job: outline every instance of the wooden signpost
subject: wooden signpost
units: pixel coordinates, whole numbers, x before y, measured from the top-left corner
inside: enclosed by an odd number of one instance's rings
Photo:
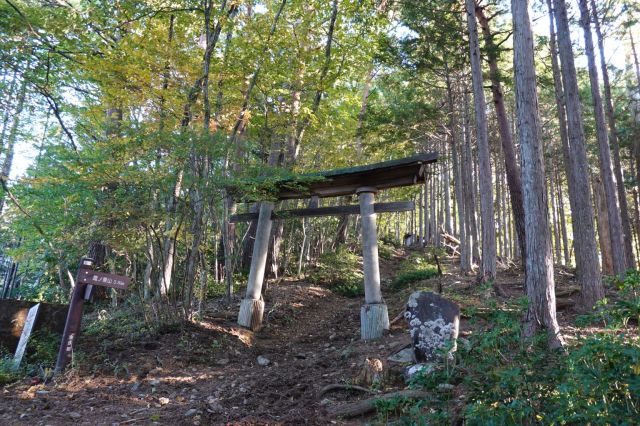
[[[92,270],[93,264],[93,260],[88,258],[83,258],[80,263],[76,279],[76,284],[73,291],[71,300],[69,304],[69,308],[55,369],[56,372],[62,371],[70,361],[74,350],[76,340],[80,330],[83,311],[84,301],[89,299],[93,285],[126,290],[132,278],[117,275],[94,271]]]
[[[29,309],[17,348],[15,353],[14,360],[14,364],[16,368],[19,367],[23,357],[26,350],[27,344],[36,321],[40,306],[40,302]]]

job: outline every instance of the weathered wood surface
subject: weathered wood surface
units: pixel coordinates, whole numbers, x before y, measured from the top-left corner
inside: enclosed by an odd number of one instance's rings
[[[130,277],[100,272],[87,269],[80,269],[78,272],[78,282],[85,284],[94,285],[126,290],[131,280]]]
[[[37,318],[39,312],[40,304],[38,303],[31,308],[28,313],[15,354],[14,359],[14,364],[17,368],[20,365],[25,353],[28,342],[35,325]]]
[[[426,170],[425,165],[436,162],[439,156],[437,152],[423,153],[400,159],[376,163],[355,167],[338,169],[315,173],[304,174],[294,179],[284,179],[276,184],[276,191],[271,191],[278,200],[307,198],[311,196],[330,197],[355,194],[357,189],[363,186],[373,186],[380,190],[397,187],[408,186],[424,181]],[[227,191],[237,200],[247,198],[240,187],[227,187]]]
[[[328,407],[327,411],[330,417],[346,417],[346,418],[359,416],[375,410],[378,401],[386,401],[398,398],[417,399],[423,399],[428,397],[430,393],[419,390],[403,390],[401,391],[393,392],[377,396],[353,403]]]
[[[306,208],[285,210],[272,213],[272,220],[292,218],[308,217],[335,216],[354,214],[360,214],[360,205],[348,205],[346,206],[335,206],[312,208]],[[380,213],[411,211],[415,209],[415,205],[413,201],[400,201],[396,202],[378,203],[374,204],[374,213]],[[258,219],[258,212],[250,213],[244,213],[231,216],[229,221],[232,223],[246,222]]]

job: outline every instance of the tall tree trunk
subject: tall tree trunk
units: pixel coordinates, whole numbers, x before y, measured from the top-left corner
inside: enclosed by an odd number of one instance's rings
[[[474,264],[479,257],[479,253],[477,245],[477,238],[476,207],[474,193],[473,189],[474,183],[472,168],[472,163],[473,159],[471,147],[471,136],[469,110],[468,94],[466,86],[462,88],[464,92],[463,131],[462,166],[462,173],[464,193],[464,197],[467,232],[467,238],[466,242],[468,245],[470,258],[466,259],[469,263],[463,262],[463,272],[471,272]]]
[[[27,84],[26,79],[23,78],[19,91],[13,116],[6,145],[4,147],[4,155],[5,155],[0,173],[0,179],[8,180],[12,168],[15,149],[15,145],[19,131],[20,121],[20,116],[23,110],[26,93]],[[5,197],[4,191],[1,197],[0,195],[0,215],[4,207]],[[0,140],[0,144],[4,141]]]
[[[613,154],[614,175],[616,180],[620,210],[620,214],[622,225],[627,268],[635,268],[635,260],[633,250],[632,238],[628,205],[627,200],[622,169],[616,124],[616,119],[614,111],[608,70],[605,58],[604,47],[604,42],[598,17],[595,1],[591,0],[591,4],[599,50],[600,64],[603,80],[605,104],[605,110],[609,128],[609,139]]]
[[[571,263],[571,258],[569,248],[569,242],[567,232],[566,219],[564,205],[564,194],[562,190],[562,183],[559,175],[556,168],[555,172],[556,176],[557,193],[559,217],[560,221],[560,227],[562,240],[564,263],[568,267]]]
[[[480,274],[482,281],[494,280],[496,273],[496,250],[492,179],[486,110],[480,52],[478,38],[477,26],[475,16],[475,0],[466,0],[467,16],[467,22],[469,34],[470,53],[476,125],[476,134],[478,154],[478,176],[480,187],[480,196],[482,231],[482,266]]]
[[[512,7],[514,34],[514,69],[516,92],[517,127],[520,144],[526,231],[526,243],[525,258],[526,265],[525,286],[529,302],[525,320],[525,336],[532,337],[539,328],[546,328],[549,333],[549,343],[551,347],[559,347],[563,344],[556,316],[556,309],[554,275],[549,228],[548,209],[545,187],[545,175],[542,142],[539,133],[540,125],[539,120],[534,59],[533,36],[531,31],[528,7],[528,0],[512,0]]]
[[[603,194],[607,210],[598,212],[602,214],[607,213],[608,218],[611,253],[613,261],[613,273],[622,274],[626,269],[626,261],[625,248],[623,240],[623,233],[617,197],[617,187],[614,179],[610,154],[610,150],[601,95],[599,87],[599,81],[591,29],[591,20],[587,0],[579,0],[579,4],[581,16],[581,24],[584,31],[585,45],[593,104],[599,153],[600,167],[604,192]]]
[[[612,275],[614,272],[614,261],[612,255],[609,218],[607,214],[607,205],[602,182],[599,176],[595,176],[592,183],[594,194],[595,204],[597,213],[596,218],[597,228],[600,246],[602,269],[603,274],[608,275]]]
[[[516,230],[518,237],[523,258],[525,253],[525,234],[522,184],[511,131],[511,127],[507,116],[502,88],[500,83],[498,61],[498,47],[490,30],[489,21],[484,13],[484,9],[478,6],[475,11],[483,33],[488,58],[491,89],[498,125],[499,134],[501,142],[511,202],[511,206],[514,213]]]
[[[555,9],[554,13],[558,29],[557,35],[566,106],[569,150],[569,164],[567,164],[568,173],[573,176],[574,185],[569,185],[569,191],[575,194],[570,197],[573,222],[572,220],[576,262],[577,278],[581,285],[581,291],[580,304],[583,309],[591,309],[597,301],[605,297],[599,267],[594,225],[594,216],[588,172],[588,168],[581,106],[579,96],[578,85],[565,0],[554,0]]]

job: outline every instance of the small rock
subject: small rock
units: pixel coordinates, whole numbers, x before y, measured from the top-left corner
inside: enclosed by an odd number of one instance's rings
[[[20,419],[22,419],[26,417],[27,417],[27,413],[21,413],[20,415]]]
[[[412,347],[407,347],[388,357],[387,359],[392,362],[399,363],[411,363],[415,362],[414,351]]]
[[[69,416],[70,417],[76,419],[80,418],[83,416],[80,413],[73,411],[68,414]]]
[[[438,385],[438,390],[443,391],[450,391],[456,388],[455,387],[455,386],[451,384],[446,383],[442,383]]]
[[[140,382],[135,382],[130,388],[131,392],[135,392],[138,391],[141,385]]]
[[[213,396],[209,396],[206,401],[207,405],[207,411],[214,414],[218,414],[223,412],[224,411],[222,406],[217,398]]]
[[[191,417],[197,414],[198,410],[194,408],[191,408],[186,412],[184,416],[187,417]]]
[[[424,375],[429,374],[433,372],[434,368],[433,364],[421,363],[422,364],[417,364],[407,367],[404,372],[405,381],[409,381],[417,375],[420,374]]]
[[[49,391],[45,390],[37,390],[35,393],[36,395],[41,396],[45,396],[49,394]]]
[[[267,358],[264,356],[261,355],[257,357],[257,361],[258,365],[263,366],[263,367],[269,365],[271,361]]]
[[[305,354],[296,354],[295,357],[297,359],[305,359],[307,358]]]
[[[325,398],[321,400],[320,403],[321,406],[325,406],[331,404],[332,401],[329,399],[327,398]]]
[[[158,400],[161,405],[165,405],[169,404],[170,401],[169,398],[165,397],[160,397],[159,400]]]
[[[160,384],[160,380],[156,379],[154,379],[149,382],[151,386],[156,386]]]
[[[229,364],[230,362],[231,361],[227,358],[222,358],[215,361],[216,366],[217,365],[224,366]]]

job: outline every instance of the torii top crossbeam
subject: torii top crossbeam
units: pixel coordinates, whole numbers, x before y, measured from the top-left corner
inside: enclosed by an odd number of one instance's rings
[[[284,179],[276,183],[276,191],[272,199],[284,200],[308,198],[314,196],[322,198],[357,194],[357,188],[366,187],[374,187],[379,190],[413,185],[424,181],[427,164],[438,162],[438,152],[423,153],[404,158],[348,168],[344,168],[298,175],[297,178]],[[228,191],[233,198],[239,201],[243,196],[238,187],[227,187]]]
[[[425,180],[425,165],[437,162],[438,153],[422,153],[409,157],[349,168],[344,168],[309,174],[301,175],[305,177],[321,177],[325,179],[308,184],[308,191],[303,191],[287,187],[287,181],[283,182],[278,193],[278,199],[282,200],[289,199],[308,198],[309,196],[330,197],[355,194],[358,188],[365,186],[377,188],[379,190],[414,185]]]

